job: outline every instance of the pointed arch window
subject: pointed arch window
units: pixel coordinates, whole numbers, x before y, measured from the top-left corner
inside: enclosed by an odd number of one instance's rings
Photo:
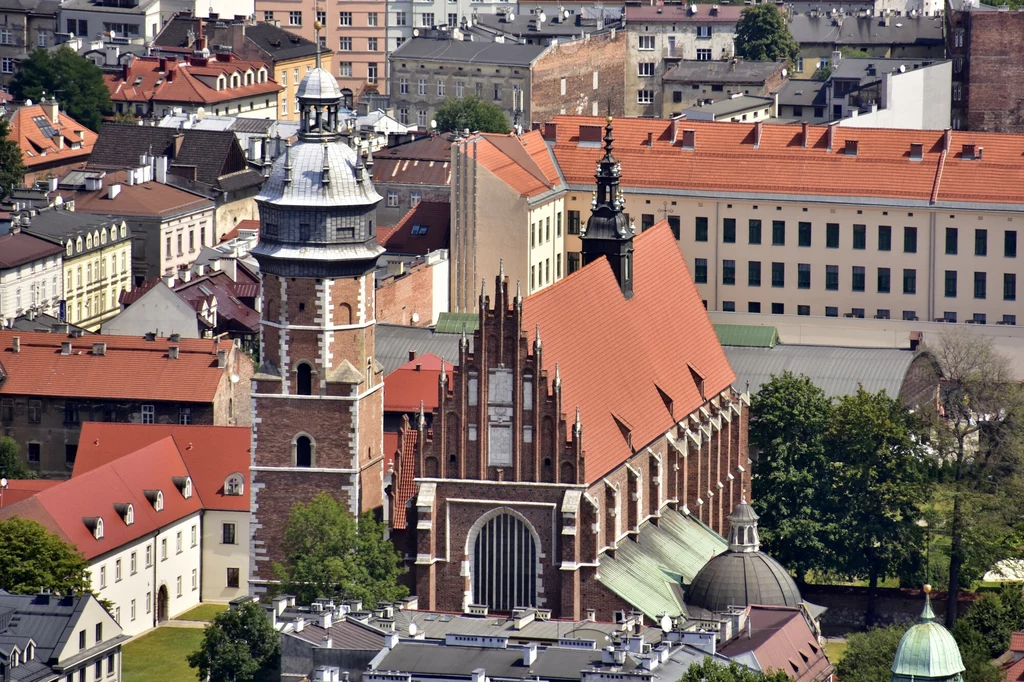
[[[533,607],[537,605],[537,569],[538,547],[532,530],[522,518],[515,514],[507,512],[500,512],[483,521],[472,544],[473,571],[472,576],[474,603],[487,605],[494,611],[510,611],[517,607]]]

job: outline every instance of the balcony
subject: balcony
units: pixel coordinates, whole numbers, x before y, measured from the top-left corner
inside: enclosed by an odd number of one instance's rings
[[[683,54],[683,50],[681,46],[670,46],[663,47],[663,60],[680,60],[684,58]]]

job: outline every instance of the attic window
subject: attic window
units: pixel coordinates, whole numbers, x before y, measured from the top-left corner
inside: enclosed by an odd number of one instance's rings
[[[415,225],[412,227],[411,234],[413,236],[423,236],[427,234],[428,229],[428,225]]]
[[[911,143],[910,156],[910,161],[919,161],[923,160],[923,143]]]
[[[689,371],[702,400],[706,400],[705,391],[705,379],[704,375],[692,366],[688,364]]]
[[[192,482],[189,476],[183,477],[174,477],[172,480],[175,485],[179,490],[185,499],[190,499],[192,495]]]
[[[103,519],[100,517],[87,517],[82,520],[96,540],[103,540],[104,534]]]
[[[858,156],[858,140],[846,140],[845,145],[845,156]]]
[[[134,522],[134,506],[130,503],[114,504],[115,510],[123,520],[126,526],[131,526]]]
[[[244,492],[244,479],[240,473],[235,473],[227,477],[224,487],[224,495],[241,496]]]
[[[965,160],[975,160],[975,145],[971,144],[964,144],[962,147],[962,158]]]
[[[164,506],[164,497],[161,490],[145,490],[144,494],[151,503],[155,511],[159,512],[163,510]]]
[[[695,150],[695,142],[696,130],[690,129],[683,131],[682,142],[682,149],[687,150]]]

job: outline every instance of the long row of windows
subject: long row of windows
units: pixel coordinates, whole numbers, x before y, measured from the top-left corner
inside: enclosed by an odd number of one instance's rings
[[[843,317],[856,318],[865,318],[868,314],[864,308],[853,307],[847,312],[843,313]],[[786,304],[779,302],[771,302],[770,307],[771,314],[776,315],[786,314]],[[953,311],[946,311],[934,321],[943,322],[957,322],[957,313]],[[983,313],[973,313],[967,323],[988,324],[988,316]],[[1016,314],[1004,314],[996,324],[1011,325],[1017,325]],[[762,304],[758,301],[748,301],[746,313],[762,313]],[[876,319],[891,319],[892,311],[888,309],[877,309],[872,316]],[[796,305],[796,314],[800,316],[810,316],[813,308],[809,305]],[[823,310],[826,317],[840,317],[840,309],[835,306],[825,306]],[[908,321],[918,321],[917,310],[902,310],[902,319]],[[736,301],[722,301],[722,310],[726,312],[736,312]]]

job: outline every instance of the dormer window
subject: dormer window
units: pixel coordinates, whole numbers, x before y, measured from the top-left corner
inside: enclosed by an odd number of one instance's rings
[[[185,499],[190,499],[192,495],[192,481],[190,477],[187,476],[183,477],[175,477],[172,479],[175,485],[179,490]]]
[[[93,235],[93,243],[97,246],[101,245],[100,244],[100,238],[99,231],[95,231]]]
[[[81,237],[79,237],[76,241],[76,252],[81,252],[83,247],[83,241]]]
[[[145,490],[144,493],[145,497],[150,501],[153,507],[156,512],[161,512],[164,507],[164,497],[161,490]]]
[[[235,473],[227,477],[224,487],[224,495],[241,496],[244,492],[244,477],[239,473]]]
[[[101,540],[104,536],[104,532],[103,519],[100,517],[87,517],[82,520],[96,540]]]
[[[86,247],[87,249],[91,249],[93,244],[92,235],[87,235],[86,240]]]
[[[110,231],[110,240],[114,242],[117,238],[117,231],[115,226],[111,226]]]
[[[70,257],[73,253],[73,245],[72,241],[69,240],[69,241],[66,246],[66,255]]]
[[[122,224],[120,228],[120,237],[125,239],[126,235],[126,225]]]
[[[115,510],[122,519],[126,526],[131,526],[134,522],[134,506],[130,503],[120,503],[114,505]]]
[[[218,77],[216,89],[218,90],[223,90],[226,86],[226,79],[223,75]]]
[[[106,244],[107,242],[107,235],[106,230],[104,230],[100,232],[100,243],[102,244]]]

